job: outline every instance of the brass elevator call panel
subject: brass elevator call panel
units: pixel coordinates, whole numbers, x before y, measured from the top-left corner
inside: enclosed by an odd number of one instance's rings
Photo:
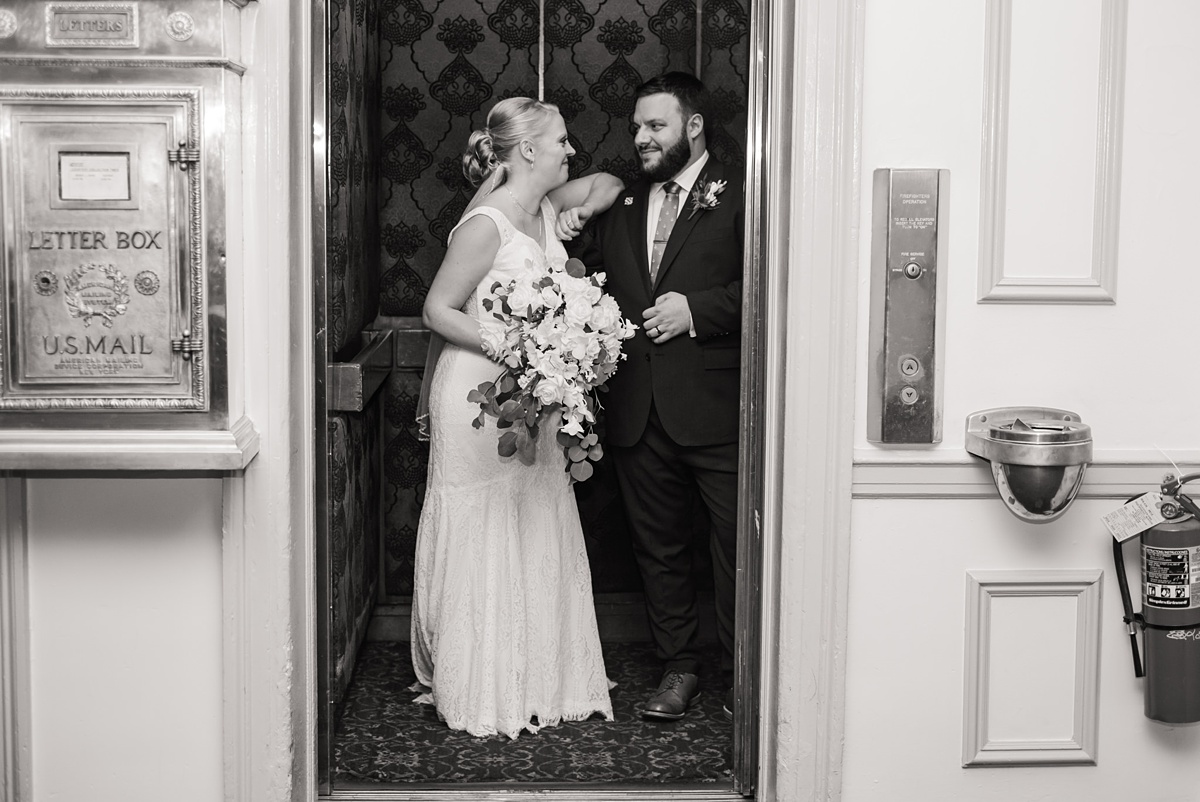
[[[949,171],[932,169],[881,169],[874,171],[873,194],[872,252],[868,387],[868,440],[873,443],[918,445],[940,443],[942,434],[942,343],[944,339],[945,275]]]

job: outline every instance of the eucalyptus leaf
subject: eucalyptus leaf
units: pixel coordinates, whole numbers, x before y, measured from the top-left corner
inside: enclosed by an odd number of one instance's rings
[[[503,419],[511,421],[516,419],[522,412],[521,404],[513,399],[508,399],[500,407],[500,414]]]
[[[588,462],[577,462],[572,464],[570,471],[572,478],[577,481],[585,481],[593,475],[593,470],[592,465]]]

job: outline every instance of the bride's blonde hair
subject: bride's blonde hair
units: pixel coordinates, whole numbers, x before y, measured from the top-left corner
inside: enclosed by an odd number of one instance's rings
[[[478,186],[487,178],[492,178],[492,189],[504,178],[521,140],[534,137],[550,118],[559,112],[557,105],[525,97],[512,97],[497,102],[488,113],[486,127],[472,132],[462,159],[464,174],[473,186]]]

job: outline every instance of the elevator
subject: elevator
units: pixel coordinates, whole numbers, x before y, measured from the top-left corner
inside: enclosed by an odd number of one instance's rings
[[[314,329],[317,379],[314,442],[316,465],[318,692],[318,773],[322,793],[338,795],[348,787],[370,790],[370,781],[338,774],[337,732],[365,644],[392,644],[397,660],[406,660],[414,551],[429,448],[417,438],[414,419],[428,337],[420,318],[424,296],[444,254],[446,237],[474,192],[461,173],[461,148],[496,100],[517,95],[540,97],[560,107],[576,154],[570,166],[572,178],[601,169],[632,183],[639,171],[629,128],[635,87],[654,74],[675,69],[698,73],[713,94],[714,110],[707,123],[710,154],[726,164],[746,169],[753,8],[750,0],[347,0],[313,4],[314,76]],[[628,644],[646,641],[637,576],[614,479],[601,463],[597,476],[577,488],[588,547],[602,640]],[[757,608],[752,580],[740,589],[739,698],[746,701],[733,725],[722,788],[731,798],[754,793],[757,712],[753,701]],[[743,424],[743,474],[753,473],[752,430]],[[753,541],[744,533],[739,565],[756,566]],[[694,529],[707,532],[699,513]],[[514,784],[545,782],[515,777]]]

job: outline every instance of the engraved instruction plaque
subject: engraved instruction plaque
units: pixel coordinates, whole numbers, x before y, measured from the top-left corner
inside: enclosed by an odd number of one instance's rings
[[[0,340],[0,409],[207,410],[204,337],[205,287],[202,254],[198,132],[196,89],[61,90],[0,89],[0,159],[4,294]]]

